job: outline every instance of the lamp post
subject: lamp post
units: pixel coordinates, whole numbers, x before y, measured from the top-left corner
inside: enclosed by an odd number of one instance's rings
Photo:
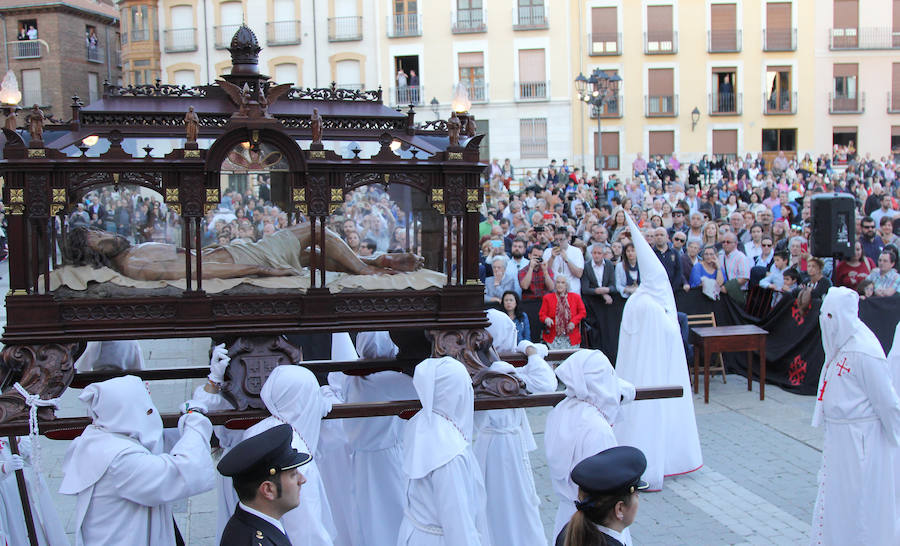
[[[608,104],[616,99],[619,83],[623,79],[617,74],[610,75],[599,69],[595,69],[587,78],[582,72],[575,79],[576,88],[580,100],[596,109],[597,113],[598,153],[595,161],[598,167],[600,181],[603,181],[602,147],[601,118],[601,110],[603,106]]]
[[[22,95],[18,88],[17,80],[13,71],[8,70],[0,85],[0,106],[3,112],[3,126],[12,131],[16,131],[16,118],[17,104],[21,101]]]
[[[435,97],[434,96],[430,102],[431,107],[436,119],[439,119],[439,104],[440,104],[437,98]]]

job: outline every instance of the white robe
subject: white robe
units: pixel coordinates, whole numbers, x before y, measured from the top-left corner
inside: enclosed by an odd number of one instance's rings
[[[539,512],[540,501],[535,488],[533,473],[528,453],[537,448],[524,408],[479,411],[475,413],[475,425],[476,437],[473,449],[483,474],[488,502],[488,520],[492,543],[497,544],[507,543],[524,546],[547,544]],[[524,381],[529,392],[536,393],[552,392],[556,390],[557,380],[551,368],[540,355],[531,355],[526,366],[515,369],[515,375]],[[513,367],[503,362],[509,369],[499,369],[496,363],[490,368],[509,373]]]
[[[900,434],[900,403],[889,379],[889,373],[884,359],[857,352],[842,351],[824,368],[820,389],[824,386],[822,405],[825,434],[822,466],[819,473],[819,488],[815,505],[810,543],[814,545],[879,544],[900,544],[896,503],[897,479],[895,458]]]
[[[301,489],[299,506],[284,514],[280,520],[293,546],[325,546],[333,544],[332,536],[335,532],[331,513],[327,497],[316,460],[314,459],[299,469],[307,481]],[[244,439],[257,435],[284,422],[275,417],[269,417],[245,430]],[[307,454],[311,452],[305,441],[295,430],[293,435],[292,448]]]
[[[890,352],[887,358],[889,371],[892,377],[892,383],[895,391],[900,397],[900,323],[897,324]],[[900,447],[895,452],[895,479],[900,480]],[[900,519],[900,485],[895,487],[896,499],[896,506],[898,513],[898,519]]]
[[[27,436],[18,439],[19,452],[26,464],[23,470],[38,541],[41,546],[68,546],[70,543],[60,520],[43,476],[35,473],[30,463],[30,456],[32,448],[31,441]],[[15,474],[11,473],[0,481],[0,544],[23,545],[30,543]],[[0,442],[0,462],[7,462],[12,459],[7,438],[2,438]]]
[[[314,459],[316,460],[329,503],[336,534],[334,540],[335,546],[363,546],[365,542],[359,532],[357,512],[348,508],[353,502],[353,476],[351,470],[351,456],[345,432],[343,419],[322,419],[319,440]],[[335,378],[342,378],[344,374],[332,372],[328,374],[329,385],[322,387],[323,396],[331,397],[333,403],[343,403],[342,386],[339,381],[335,384]]]
[[[407,506],[399,534],[398,546],[490,546],[490,540],[485,507],[486,501],[480,468],[469,447],[445,464],[435,469],[423,478],[409,480],[406,491]]]
[[[85,430],[80,440],[90,440],[94,446],[118,451],[106,468],[99,480],[77,493],[77,500],[73,516],[76,546],[91,546],[105,544],[119,544],[156,546],[174,544],[173,513],[171,503],[212,489],[215,484],[214,471],[209,451],[209,439],[212,433],[212,425],[203,415],[185,414],[179,421],[180,439],[168,454],[153,454],[135,439],[118,433],[109,433],[92,426]],[[72,455],[73,443],[67,453],[66,460]],[[65,494],[75,494],[67,491],[60,489]]]

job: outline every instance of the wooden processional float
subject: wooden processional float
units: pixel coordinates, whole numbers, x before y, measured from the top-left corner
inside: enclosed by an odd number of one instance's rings
[[[383,92],[331,87],[314,89],[279,85],[258,71],[258,39],[242,24],[231,41],[232,69],[214,84],[192,87],[155,84],[122,87],[105,83],[102,98],[86,107],[74,96],[70,121],[53,122],[36,106],[17,116],[15,107],[6,106],[0,169],[7,216],[10,284],[0,358],[0,429],[16,450],[15,436],[29,433],[29,412],[36,406],[38,433],[60,439],[76,437],[90,421],[85,418],[57,418],[46,401],[60,397],[67,388],[130,373],[148,380],[206,377],[208,367],[76,373],[75,362],[89,341],[208,337],[228,345],[231,360],[226,391],[236,410],[209,414],[212,422],[243,429],[267,415],[259,398],[260,387],[275,365],[299,363],[302,349],[288,340],[337,332],[388,330],[400,351],[396,359],[345,362],[303,361],[322,380],[327,371],[362,373],[391,369],[410,371],[427,356],[451,356],[463,362],[472,376],[477,409],[554,405],[563,394],[529,395],[516,377],[487,369],[498,357],[491,347],[478,272],[478,212],[484,196],[476,121],[467,111],[455,112],[447,119],[416,123],[414,105],[404,111],[383,105]],[[120,192],[127,187],[141,195],[154,195],[169,210],[175,245],[185,248],[179,256],[180,282],[137,282],[122,286],[88,267],[66,263],[64,249],[73,248],[68,217],[90,192]],[[290,226],[308,224],[306,273],[282,286],[224,283],[203,273],[203,230],[223,211],[219,207],[229,188],[259,188],[261,183]],[[424,257],[423,270],[393,275],[388,284],[328,272],[338,256],[327,232],[352,205],[349,199],[365,190],[404,215],[405,249]],[[420,408],[416,400],[336,405],[328,418],[409,414]],[[681,387],[638,388],[638,399],[681,396]],[[23,475],[18,471],[19,489],[28,512]],[[508,361],[524,363],[524,355],[503,355]],[[166,426],[173,425],[178,415],[163,415]],[[554,352],[557,361],[571,352]]]

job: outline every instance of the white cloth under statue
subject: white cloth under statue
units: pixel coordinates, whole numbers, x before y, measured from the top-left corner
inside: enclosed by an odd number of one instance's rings
[[[330,411],[331,405],[321,394],[319,385],[313,373],[304,367],[296,365],[280,365],[273,370],[263,385],[259,395],[271,415],[245,431],[244,440],[283,423],[290,424],[294,431],[293,447],[303,453],[315,453],[318,445],[322,417]],[[301,468],[306,481],[302,488],[299,506],[283,515],[281,521],[293,546],[321,546],[334,544],[336,532],[327,496],[315,458]]]
[[[898,485],[894,459],[900,439],[900,405],[881,345],[873,333],[858,317],[858,293],[845,287],[833,287],[828,290],[821,307],[819,321],[826,362],[820,376],[817,400],[812,421],[813,426],[824,424],[825,434],[822,466],[819,473],[819,487],[813,514],[810,545],[880,544],[900,544],[895,489]]]
[[[537,448],[524,408],[479,411],[475,413],[475,440],[473,449],[482,471],[487,495],[488,524],[493,545],[506,543],[524,546],[545,546],[547,542],[539,512],[540,501],[535,488],[533,473],[528,453]],[[529,393],[555,392],[557,385],[556,375],[540,354],[528,356],[527,366],[516,368],[507,362],[497,361],[490,366],[493,371],[514,375],[523,381]],[[491,324],[488,330],[493,338],[493,347],[499,354],[516,351],[517,335],[515,325],[508,315],[490,308],[486,313]]]
[[[413,382],[423,407],[407,424],[404,433],[404,452],[403,469],[408,479],[404,503],[404,517],[397,542],[398,546],[486,546],[491,544],[486,515],[486,500],[482,474],[470,445],[473,429],[474,395],[470,376],[462,363],[450,357],[428,358],[416,366]]]
[[[646,456],[647,466],[643,479],[648,483],[650,490],[662,490],[664,477],[692,472],[702,467],[702,457],[694,410],[690,380],[673,292],[664,267],[631,218],[625,214],[632,235],[641,277],[640,287],[627,299],[621,321],[616,368],[619,377],[637,386],[680,385],[683,389],[683,396],[672,399],[648,400],[623,408],[623,426],[615,428],[615,434],[619,444],[638,447]]]
[[[635,395],[634,386],[618,377],[607,357],[599,350],[582,349],[571,355],[556,368],[556,375],[566,386],[566,398],[553,408],[547,418],[544,437],[546,454],[552,485],[559,502],[554,525],[553,537],[557,536],[575,512],[574,501],[578,499],[578,486],[570,479],[570,473],[579,462],[606,449],[619,445],[612,428],[625,408],[619,406],[633,402]]]
[[[175,544],[172,502],[210,490],[215,486],[214,470],[209,447],[212,425],[204,415],[195,412],[183,415],[177,424],[181,437],[169,453],[163,453],[163,422],[142,381],[136,376],[126,376],[88,385],[78,398],[87,404],[93,421],[78,438],[72,441],[65,455],[60,493],[78,496],[73,516],[76,545],[120,544],[153,546]]]
[[[58,515],[50,493],[43,476],[34,472],[31,462],[32,445],[29,437],[22,437],[17,440],[19,453],[25,463],[23,470],[39,546],[69,546],[70,543]],[[25,519],[14,471],[0,474],[0,544],[17,545],[28,545],[29,541]],[[1,438],[0,443],[0,462],[8,470],[12,457],[7,438]]]

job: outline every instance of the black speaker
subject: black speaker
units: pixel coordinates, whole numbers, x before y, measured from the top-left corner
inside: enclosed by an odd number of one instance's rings
[[[813,256],[847,258],[853,255],[856,237],[855,230],[855,209],[856,201],[852,195],[845,193],[816,194],[811,200],[811,225],[810,252]]]

